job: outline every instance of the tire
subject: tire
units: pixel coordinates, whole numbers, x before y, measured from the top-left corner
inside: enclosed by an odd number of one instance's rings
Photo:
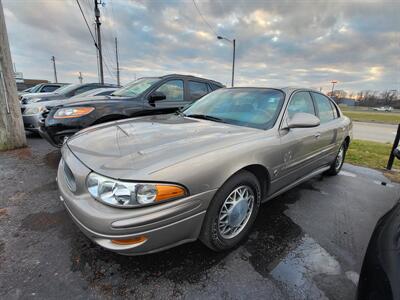
[[[334,176],[338,174],[340,172],[344,162],[347,150],[347,146],[346,142],[343,142],[341,146],[335,159],[331,165],[329,170],[326,173],[327,175]],[[340,159],[340,162],[337,161]]]
[[[209,206],[205,217],[199,238],[207,247],[215,251],[222,251],[230,249],[236,246],[245,239],[249,233],[258,213],[261,201],[261,189],[258,179],[250,172],[244,170],[240,171],[225,182],[216,193]],[[223,221],[225,221],[229,224],[229,220],[234,226],[228,225],[223,229],[220,227]],[[224,234],[223,231],[227,231],[229,226],[233,229]],[[229,204],[231,201],[237,204]],[[241,197],[241,193],[245,196]],[[229,206],[229,210],[225,209]],[[240,200],[235,202],[238,198]],[[246,195],[248,196],[246,201]]]

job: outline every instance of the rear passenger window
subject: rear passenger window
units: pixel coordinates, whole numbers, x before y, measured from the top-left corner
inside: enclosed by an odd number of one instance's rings
[[[329,121],[334,119],[335,117],[331,102],[327,97],[317,93],[313,93],[313,96],[315,100],[316,104],[318,108],[320,121],[322,123],[329,122]]]
[[[334,116],[334,118],[339,118],[339,114],[338,110],[334,104],[333,104],[331,100],[330,103],[331,104]]]
[[[193,81],[189,81],[189,90],[190,100],[193,101],[198,99],[207,94],[208,92],[207,84],[205,83],[197,82]]]
[[[216,90],[221,88],[221,86],[215,85],[217,84],[210,83],[210,87],[211,86],[213,90]]]
[[[297,92],[292,98],[289,104],[288,109],[288,114],[289,118],[292,118],[295,113],[309,113],[315,115],[315,111],[312,99],[309,93],[310,92]]]

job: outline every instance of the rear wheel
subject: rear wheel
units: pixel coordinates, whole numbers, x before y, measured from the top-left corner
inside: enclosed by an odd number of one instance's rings
[[[232,248],[241,242],[248,234],[257,216],[261,200],[261,190],[260,185],[256,177],[251,173],[247,171],[241,171],[232,177],[218,190],[208,208],[200,235],[200,240],[207,246],[213,250],[218,251],[226,250]]]
[[[345,141],[341,146],[335,160],[330,167],[330,168],[327,172],[328,175],[333,175],[331,176],[337,175],[340,171],[342,167],[344,162],[347,149],[347,146]]]

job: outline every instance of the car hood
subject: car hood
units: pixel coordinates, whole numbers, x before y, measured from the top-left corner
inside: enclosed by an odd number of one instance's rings
[[[41,107],[43,106],[51,108],[52,107],[59,106],[57,105],[62,105],[68,99],[49,99],[51,100],[47,100],[35,102],[30,102],[27,104],[23,106],[27,108],[29,107],[33,107],[36,106]]]
[[[64,106],[76,106],[81,105],[86,106],[91,104],[102,103],[106,103],[111,101],[115,101],[128,100],[133,101],[138,99],[140,98],[125,97],[121,97],[106,95],[108,96],[94,96],[78,98],[79,97],[70,98],[68,102],[65,103]]]
[[[184,117],[176,115],[159,115],[132,119],[103,124],[82,130],[73,137],[68,140],[67,145],[72,152],[88,167],[97,173],[117,179],[135,179],[146,178],[150,174],[194,157],[213,151],[245,142],[261,132],[261,130],[215,122]]]
[[[46,97],[50,97],[54,95],[59,95],[53,92],[48,92],[46,93],[27,93],[23,95],[24,97],[24,98],[28,99],[39,98]]]

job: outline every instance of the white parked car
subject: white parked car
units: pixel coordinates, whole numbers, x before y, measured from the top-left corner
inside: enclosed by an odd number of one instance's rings
[[[379,111],[390,112],[394,109],[392,107],[388,106],[381,106],[383,107],[378,107],[372,109],[375,111]]]

